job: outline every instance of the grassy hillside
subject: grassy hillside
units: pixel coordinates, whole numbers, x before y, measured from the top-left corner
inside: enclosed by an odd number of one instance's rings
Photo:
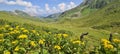
[[[63,12],[60,16],[62,18],[76,18],[85,16],[91,14],[93,12],[97,11],[97,10],[102,8],[107,5],[113,2],[119,2],[119,0],[83,0],[83,2],[78,6],[77,7],[67,11]]]
[[[85,26],[86,27],[87,26],[96,28],[100,28],[101,26],[101,29],[107,29],[112,30],[110,29],[115,30],[111,28],[117,27],[118,30],[119,28],[120,23],[119,25],[120,21],[120,15],[119,17],[120,11],[120,7],[119,9],[120,5],[120,2],[115,2],[106,6],[100,10],[96,11],[96,12],[91,14],[88,16],[84,17],[80,19],[75,19],[74,18],[73,23],[78,23],[83,25],[80,26]]]

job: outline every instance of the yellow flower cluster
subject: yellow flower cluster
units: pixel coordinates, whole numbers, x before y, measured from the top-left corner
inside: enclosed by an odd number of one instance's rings
[[[109,44],[111,42],[106,39],[103,39],[101,40],[103,44]]]
[[[4,34],[0,34],[0,38],[3,38]]]
[[[25,33],[29,33],[29,31],[25,29],[25,30],[22,31]]]
[[[63,37],[68,37],[68,34],[63,34]]]
[[[19,51],[21,49],[18,47],[19,46],[15,47],[14,51]]]
[[[4,54],[11,54],[10,51],[4,51]]]
[[[16,29],[19,29],[19,26],[16,26]]]
[[[114,48],[112,44],[109,43],[111,42],[106,39],[102,39],[102,42],[105,49],[113,49]]]
[[[13,43],[11,44],[15,44],[19,41],[16,40],[11,42]]]
[[[20,30],[25,30],[25,28],[20,28]]]
[[[20,31],[16,30],[12,31],[15,33],[20,33]]]
[[[84,45],[85,43],[78,40],[74,41],[73,40],[73,44],[80,44]]]
[[[35,47],[36,46],[35,41],[31,41],[30,44],[31,46]]]
[[[44,39],[40,39],[39,42],[39,44],[44,44],[45,39],[44,41]]]
[[[4,42],[4,39],[0,39],[0,42]]]
[[[10,27],[12,28],[9,28],[10,32],[11,31],[15,28]]]
[[[31,31],[34,33],[36,33],[36,31],[34,30]]]
[[[63,35],[61,34],[57,34],[58,37],[61,37]]]
[[[68,34],[57,34],[58,37],[62,37],[63,35],[64,38],[68,37]]]
[[[113,39],[113,42],[116,43],[120,43],[120,40],[118,39]]]
[[[61,48],[59,45],[55,45],[54,48],[58,50],[62,49]]]
[[[115,48],[112,46],[114,45],[108,44],[104,45],[104,48],[111,49]]]
[[[18,38],[23,39],[28,38],[26,37],[28,36],[23,34],[18,37]]]
[[[82,42],[78,40],[77,41],[73,41],[73,44],[80,44]]]

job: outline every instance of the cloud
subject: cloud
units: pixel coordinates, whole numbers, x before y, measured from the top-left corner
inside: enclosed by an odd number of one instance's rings
[[[66,5],[65,3],[61,3],[59,4],[58,5],[58,6],[61,11],[65,11]]]
[[[77,6],[74,2],[70,2],[70,3],[71,4],[67,5],[68,9],[71,9]]]
[[[50,12],[49,4],[45,4],[45,8],[47,12]]]
[[[14,1],[8,1],[10,2],[6,1],[5,3],[11,5],[15,5],[17,3]]]
[[[59,9],[63,12],[64,11],[71,9],[77,6],[74,2],[70,2],[69,4],[63,3],[58,4]]]
[[[0,0],[0,3],[4,3],[10,5],[18,5],[27,7],[31,7],[32,5],[32,3],[30,2],[25,1],[21,0],[10,1],[8,0]]]
[[[24,11],[23,9],[23,11],[31,15],[32,16],[34,16],[39,15],[40,11],[39,13],[39,8],[37,7],[26,7]]]
[[[0,0],[0,3],[4,2],[6,0]]]
[[[2,3],[10,5],[17,5],[25,7],[25,10],[22,10],[32,16],[38,15],[39,11],[38,13],[38,8],[39,6],[34,5],[30,2],[29,2],[22,0],[8,1],[10,0],[0,0],[0,3]]]

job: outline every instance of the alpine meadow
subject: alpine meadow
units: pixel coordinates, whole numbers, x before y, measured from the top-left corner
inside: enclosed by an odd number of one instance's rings
[[[47,1],[39,0],[0,0],[0,54],[120,54],[120,0],[45,0]],[[43,7],[44,5],[45,3],[45,7]]]

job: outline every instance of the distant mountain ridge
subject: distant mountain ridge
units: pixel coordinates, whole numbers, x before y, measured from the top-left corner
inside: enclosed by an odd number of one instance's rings
[[[13,11],[18,15],[25,16],[31,16],[25,12],[18,10]]]
[[[31,17],[29,14],[23,11],[19,10],[16,10],[12,11],[4,11],[10,13],[11,14],[20,16],[27,17]]]
[[[49,15],[46,17],[44,18],[52,18],[57,19],[61,13],[55,13],[50,15]]]

